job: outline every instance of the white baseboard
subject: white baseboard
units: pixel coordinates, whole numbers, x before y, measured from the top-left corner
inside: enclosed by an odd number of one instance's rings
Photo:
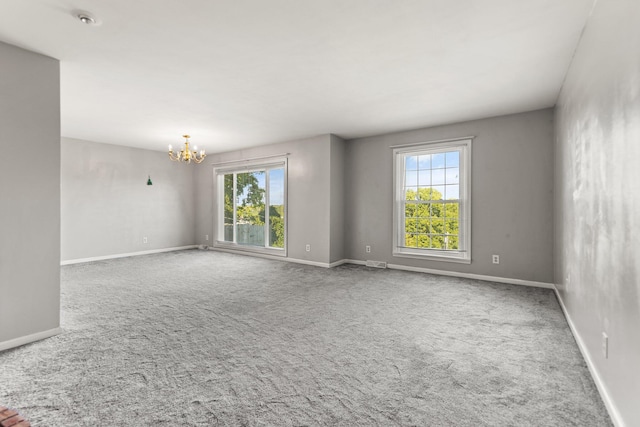
[[[392,269],[441,275],[448,276],[480,280],[485,281],[536,287],[551,289],[554,289],[554,285],[550,283],[531,281],[526,280],[501,277],[458,272],[417,267],[394,264],[387,264],[387,268]],[[366,261],[358,260],[348,259],[344,262],[360,265],[366,265]]]
[[[291,259],[284,256],[273,255],[266,253],[261,253],[261,252],[246,250],[248,251],[230,249],[228,248],[217,246],[209,246],[206,250],[215,251],[229,253],[246,256],[263,258],[266,259],[282,261],[290,261]]]
[[[284,258],[283,261],[287,261],[295,263],[308,265],[320,267],[325,268],[333,268],[349,262],[345,259],[340,260],[330,263],[326,263],[306,260],[293,258]]]
[[[274,260],[289,262],[320,267],[325,268],[332,268],[343,264],[349,262],[349,260],[341,260],[331,263],[326,263],[308,260],[294,258],[281,256],[272,255],[263,253],[251,251],[243,251],[224,248],[218,247],[209,247],[209,250],[219,251],[224,252],[237,254],[241,255],[257,257]]]
[[[61,261],[60,265],[66,265],[82,263],[97,261],[120,258],[152,254],[166,252],[198,248],[198,245],[187,245],[189,246],[174,247],[143,251],[128,253],[115,254],[103,256],[94,257],[77,259],[67,260]]]
[[[608,390],[601,377],[581,336],[575,326],[560,294],[556,286],[554,284],[553,288],[560,305],[571,331],[585,361],[602,399],[613,423],[617,427],[624,427],[625,425],[619,412]]]
[[[2,342],[0,342],[0,351],[21,346],[27,344],[54,336],[62,333],[62,329],[59,327],[52,329],[25,336]]]
[[[554,289],[554,285],[551,283],[532,281],[527,280],[475,274],[455,272],[450,271],[400,265],[396,264],[387,264],[387,268],[408,271],[425,273],[448,276],[473,279],[485,281],[536,287],[550,289]],[[218,248],[209,248],[212,250],[216,250],[244,255],[261,257],[264,258],[309,265],[326,268],[331,268],[345,264],[366,265],[366,261],[351,259],[344,259],[330,263],[325,263],[286,257],[280,257],[251,252],[236,251]]]
[[[327,263],[320,262],[301,259],[291,258],[285,258],[284,260],[295,263],[314,266],[318,267],[327,268],[331,268],[332,266],[331,264]]]
[[[328,265],[329,268],[333,268],[341,265],[349,263],[349,260],[345,259],[343,259],[331,263],[329,264]]]
[[[397,264],[387,264],[387,268],[400,270],[466,278],[486,281],[519,285],[537,287],[551,289],[555,289],[554,285],[550,283],[533,281],[518,279],[458,272],[401,265]],[[331,268],[346,264],[366,265],[365,261],[350,259],[344,259],[329,263],[280,256],[276,256],[257,252],[241,251],[230,249],[210,246],[206,249],[211,250],[231,253],[248,256],[253,256],[262,258],[296,263],[315,266],[325,268]],[[88,258],[62,261],[60,265],[65,265],[110,259],[158,253],[197,248],[199,245],[186,246],[153,250]]]
[[[387,264],[387,268],[401,270],[426,273],[440,275],[464,278],[486,281],[510,284],[543,288],[554,289],[554,285],[550,283],[525,280],[521,279],[507,278],[495,276],[482,275],[470,273],[465,273],[450,271],[433,269],[392,264]]]

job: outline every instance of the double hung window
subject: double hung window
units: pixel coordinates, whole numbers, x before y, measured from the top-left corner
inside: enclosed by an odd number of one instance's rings
[[[215,246],[271,253],[286,256],[286,197],[287,163],[286,158],[272,162],[215,169],[214,174],[216,182],[217,217]]]
[[[393,255],[448,261],[471,263],[470,181],[471,139],[458,140],[407,146],[394,149],[394,240]]]

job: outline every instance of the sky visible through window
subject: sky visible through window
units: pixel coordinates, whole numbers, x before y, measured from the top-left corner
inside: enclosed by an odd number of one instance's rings
[[[270,169],[270,205],[284,205],[284,167],[279,169]]]
[[[276,169],[270,169],[269,173],[270,177],[270,205],[275,206],[284,204],[284,168],[280,168]],[[252,173],[252,174],[257,180],[259,188],[266,189],[266,175],[265,171],[257,171]],[[238,203],[242,204],[245,200],[247,195],[243,194],[238,196]]]
[[[444,200],[456,199],[460,199],[459,182],[459,152],[454,151],[439,153],[422,155],[406,156],[405,161],[405,190],[412,190],[416,195],[419,188],[431,187],[441,195]]]

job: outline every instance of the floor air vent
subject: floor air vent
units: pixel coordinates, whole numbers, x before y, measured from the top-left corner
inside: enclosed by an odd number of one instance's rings
[[[384,268],[382,269],[387,268],[387,263],[383,261],[366,260],[366,265],[367,267]]]

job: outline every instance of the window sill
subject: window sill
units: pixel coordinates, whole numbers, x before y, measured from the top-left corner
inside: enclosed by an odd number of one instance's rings
[[[396,257],[400,257],[432,261],[449,262],[467,264],[471,264],[471,257],[462,257],[458,255],[439,255],[431,253],[402,252],[397,250],[393,250],[392,256]]]

